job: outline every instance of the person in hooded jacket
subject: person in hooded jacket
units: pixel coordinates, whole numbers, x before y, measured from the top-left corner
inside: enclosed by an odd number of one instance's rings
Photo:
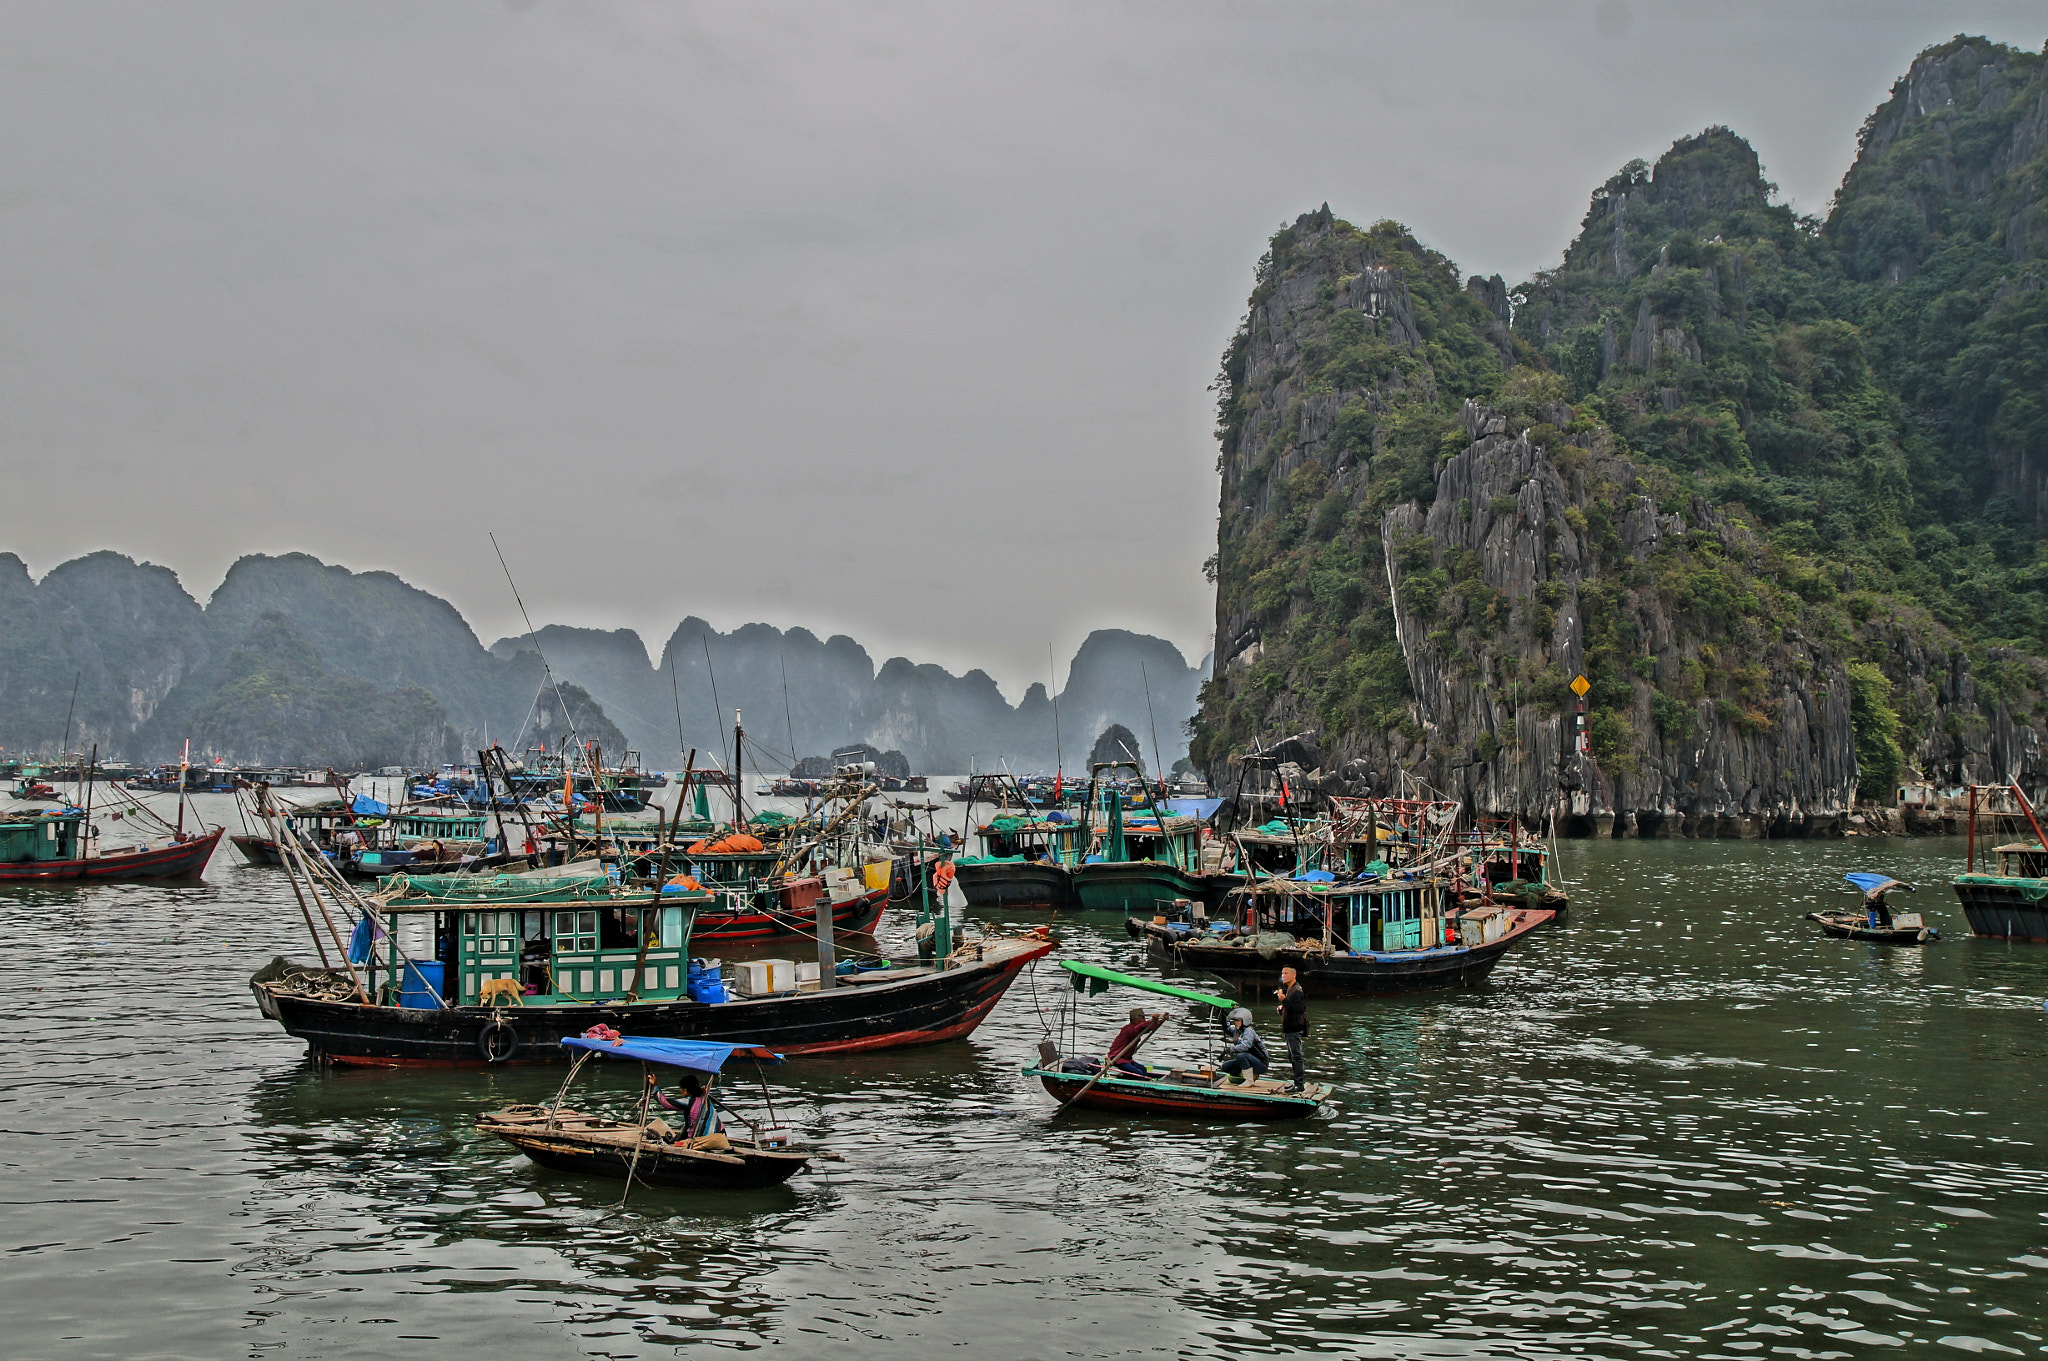
[[[1248,1080],[1244,1075],[1249,1072],[1251,1081],[1262,1077],[1271,1067],[1270,1055],[1253,1027],[1253,1016],[1246,1008],[1238,1007],[1231,1012],[1226,1020],[1227,1033],[1224,1051],[1218,1067],[1236,1085]]]

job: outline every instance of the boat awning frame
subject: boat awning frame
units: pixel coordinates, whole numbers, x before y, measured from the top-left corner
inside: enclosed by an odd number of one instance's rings
[[[781,1064],[784,1058],[761,1045],[664,1038],[624,1037],[612,1040],[572,1036],[561,1039],[563,1046],[609,1057],[624,1058],[709,1073],[718,1073],[726,1061],[735,1053],[762,1062]]]
[[[1125,974],[1085,962],[1061,960],[1061,967],[1080,978],[1093,979],[1190,1001],[1204,1003],[1227,1011],[1240,1005],[1235,999],[1222,998],[1159,981]]]

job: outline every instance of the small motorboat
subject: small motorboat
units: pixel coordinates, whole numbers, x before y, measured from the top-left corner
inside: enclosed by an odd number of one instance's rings
[[[730,1111],[723,1113],[747,1125],[753,1137],[742,1141],[710,1127],[718,1118],[708,1099],[718,1073],[735,1053],[759,1062],[781,1063],[781,1057],[757,1045],[618,1035],[603,1026],[560,1042],[578,1054],[552,1105],[515,1105],[480,1117],[475,1128],[508,1142],[542,1167],[624,1180],[629,1195],[633,1183],[704,1190],[754,1189],[784,1183],[814,1159],[836,1156],[793,1145],[786,1130],[771,1125],[759,1127]],[[636,1120],[620,1120],[563,1107],[562,1100],[586,1063],[592,1056],[636,1060],[643,1065],[643,1084]],[[700,1115],[683,1116],[681,1129],[649,1110],[660,1089],[649,1067],[670,1067],[695,1076],[705,1095]]]
[[[1895,891],[1913,891],[1913,887],[1884,874],[1857,872],[1845,874],[1843,879],[1862,895],[1862,911],[1822,911],[1806,913],[1806,919],[1819,923],[1825,935],[1835,938],[1899,944],[1918,944],[1941,938],[1938,931],[1925,925],[1921,913],[1893,912],[1886,901],[1887,895]]]
[[[1169,1067],[1141,1064],[1143,1075],[1104,1065],[1100,1057],[1063,1055],[1057,1042],[1049,1038],[1039,1044],[1039,1063],[1023,1068],[1024,1076],[1037,1078],[1050,1095],[1061,1102],[1060,1111],[1080,1107],[1111,1112],[1234,1120],[1303,1118],[1315,1113],[1334,1090],[1326,1083],[1310,1083],[1296,1093],[1276,1078],[1256,1077],[1239,1083],[1211,1066]],[[1060,961],[1073,978],[1076,996],[1088,988],[1099,992],[1114,984],[1208,1005],[1224,1016],[1238,1005],[1236,1001],[1079,962]],[[1062,1006],[1062,1015],[1071,1028],[1074,1009]]]

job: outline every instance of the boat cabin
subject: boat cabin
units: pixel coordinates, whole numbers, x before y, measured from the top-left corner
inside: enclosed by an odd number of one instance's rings
[[[2037,879],[2048,878],[2048,850],[2036,843],[2012,843],[1993,848],[1999,859],[1999,877]]]
[[[1540,846],[1489,841],[1472,849],[1468,860],[1470,877],[1477,883],[1486,885],[1523,884],[1547,887],[1548,850]]]
[[[1082,860],[1080,823],[1070,821],[1047,821],[1033,817],[1001,815],[976,829],[976,836],[981,845],[981,859],[985,861],[1045,861],[1069,868]]]
[[[1234,922],[1240,937],[1273,930],[1306,939],[1321,939],[1327,926],[1333,944],[1358,954],[1436,949],[1448,943],[1445,921],[1445,896],[1441,879],[1390,878],[1371,882],[1268,881],[1233,894]]]
[[[75,860],[83,857],[81,832],[83,825],[83,812],[66,812],[0,818],[0,863],[19,863]]]
[[[384,905],[395,929],[372,966],[372,986],[386,1004],[433,1008],[440,992],[451,1005],[481,1005],[485,983],[511,979],[526,1006],[592,1002],[623,997],[632,988],[635,968],[643,969],[637,995],[644,1000],[671,1000],[687,996],[690,918],[714,900],[709,892],[665,893],[659,906],[621,904],[608,898],[577,901],[571,893],[609,891],[606,879],[577,881],[586,888],[565,888],[560,880],[525,881],[508,878],[481,882],[505,885],[506,907],[470,902],[457,909],[442,903],[407,904],[402,898]],[[520,903],[542,893],[554,901]]]
[[[1319,869],[1326,825],[1319,819],[1293,822],[1277,818],[1266,823],[1237,832],[1234,837],[1243,854],[1240,870],[1266,876],[1293,876]]]

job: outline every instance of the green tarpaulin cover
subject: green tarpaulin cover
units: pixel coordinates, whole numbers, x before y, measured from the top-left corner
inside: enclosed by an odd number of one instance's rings
[[[1159,981],[1124,974],[1088,963],[1062,960],[1061,967],[1082,978],[1124,985],[1147,991],[1211,1005],[1226,1010],[1236,1007],[1236,1000],[1221,998]]]

